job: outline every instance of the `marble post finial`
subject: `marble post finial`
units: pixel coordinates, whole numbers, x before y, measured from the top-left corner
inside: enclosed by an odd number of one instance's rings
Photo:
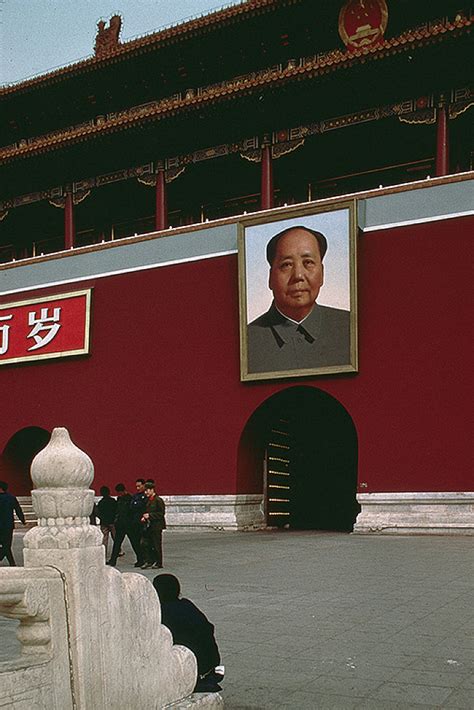
[[[25,535],[25,548],[64,548],[97,546],[101,544],[101,534],[94,526],[90,526],[89,517],[92,511],[94,502],[94,491],[88,488],[93,481],[94,468],[90,457],[73,443],[66,428],[55,428],[46,447],[37,454],[31,465],[31,476],[36,488],[32,492],[33,507],[38,517],[38,527],[31,530]]]
[[[54,428],[49,442],[34,458],[31,465],[31,477],[36,488],[89,488],[94,476],[94,469],[93,464],[89,456],[75,445],[71,440],[68,430],[63,427]]]

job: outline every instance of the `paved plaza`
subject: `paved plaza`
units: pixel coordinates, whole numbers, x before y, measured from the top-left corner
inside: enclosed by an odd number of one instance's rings
[[[198,533],[167,531],[164,537],[165,570],[180,577],[184,595],[196,602],[216,625],[217,637],[226,671],[223,690],[227,710],[270,710],[287,707],[296,710],[368,709],[381,710],[420,708],[474,708],[474,650],[473,639],[474,603],[474,566],[472,537],[405,537],[361,536],[307,531],[205,532]],[[0,661],[15,656],[19,648],[14,635],[14,622],[0,618]],[[134,559],[127,542],[116,569],[131,572]],[[16,533],[14,548],[18,564],[22,562],[22,534]],[[155,574],[152,570],[143,573],[151,579]]]

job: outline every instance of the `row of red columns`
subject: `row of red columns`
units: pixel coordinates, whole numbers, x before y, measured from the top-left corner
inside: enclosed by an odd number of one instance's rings
[[[447,107],[443,100],[438,109],[436,159],[435,176],[442,176],[449,173],[449,144]],[[271,209],[274,205],[273,169],[271,145],[265,142],[262,146],[261,167],[261,210]],[[168,228],[168,221],[165,170],[161,169],[156,173],[155,194],[155,230],[160,231]],[[75,239],[74,210],[72,193],[68,192],[66,196],[65,207],[65,223],[64,227],[65,237],[65,249],[70,249],[74,247]]]

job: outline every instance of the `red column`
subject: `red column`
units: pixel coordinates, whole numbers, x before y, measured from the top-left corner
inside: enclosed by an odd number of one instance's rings
[[[271,150],[271,146],[269,142],[265,142],[262,146],[261,177],[261,209],[269,209],[274,206],[273,183],[273,171]]]
[[[436,176],[441,176],[449,174],[449,139],[447,106],[443,96],[442,96],[438,107],[437,124],[436,166],[435,171]]]
[[[159,169],[156,175],[156,189],[155,194],[156,198],[155,217],[155,230],[158,231],[167,229],[168,225],[167,210],[166,187],[165,176],[165,172],[163,169]]]
[[[65,249],[71,249],[74,247],[75,239],[74,210],[73,197],[71,192],[67,192],[66,194],[64,218],[64,235],[65,233],[64,243]]]

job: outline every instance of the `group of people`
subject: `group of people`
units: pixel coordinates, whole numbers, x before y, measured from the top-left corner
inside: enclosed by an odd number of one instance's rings
[[[119,483],[115,486],[116,500],[110,494],[110,490],[107,486],[103,486],[100,491],[102,497],[95,507],[93,516],[98,518],[103,536],[103,543],[107,551],[109,536],[113,539],[112,552],[107,564],[111,566],[116,566],[118,557],[122,555],[121,548],[124,540],[127,536],[136,556],[135,567],[161,569],[163,565],[162,532],[166,528],[165,511],[165,504],[162,498],[156,493],[154,480],[139,478],[135,482],[136,490],[134,494],[129,493],[123,483]]]

